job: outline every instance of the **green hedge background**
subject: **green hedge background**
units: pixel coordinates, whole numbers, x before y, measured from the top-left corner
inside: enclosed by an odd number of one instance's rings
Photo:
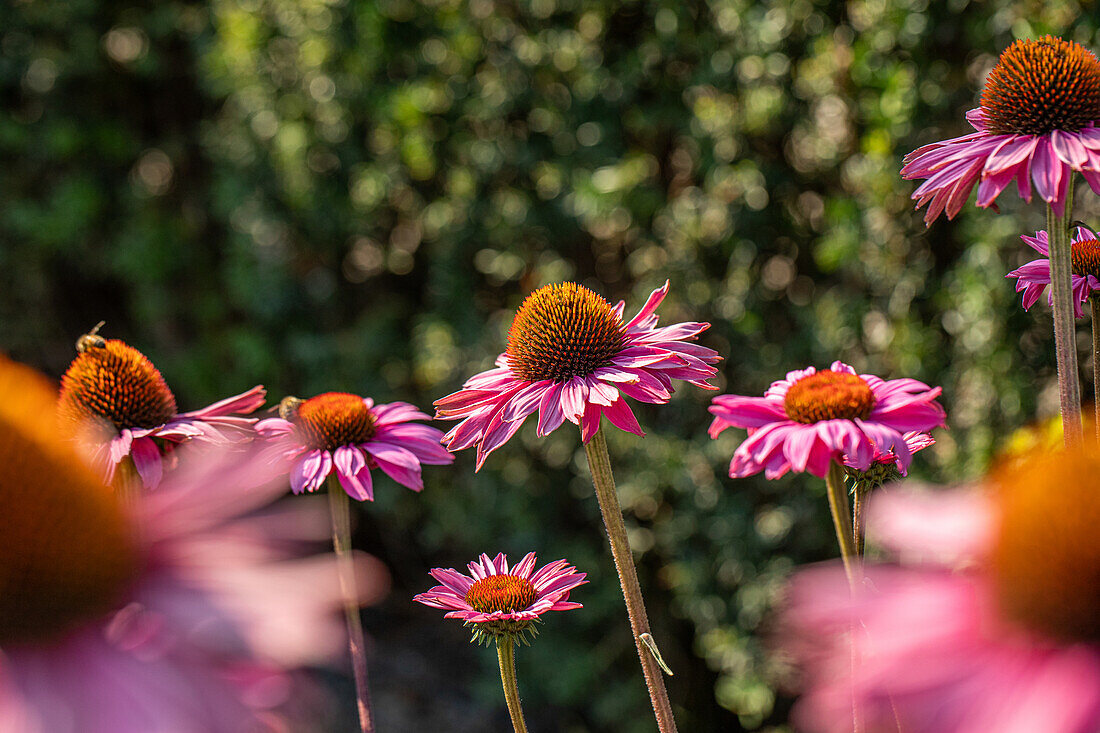
[[[924,143],[964,133],[986,72],[1013,38],[1051,32],[1097,48],[1097,20],[1072,3],[946,0],[631,0],[221,0],[140,4],[102,0],[12,0],[0,9],[0,348],[58,377],[73,356],[73,340],[97,321],[153,358],[187,410],[263,382],[274,399],[340,389],[428,407],[501,352],[512,312],[530,289],[571,278],[637,310],[651,289],[672,280],[662,319],[710,321],[702,342],[727,356],[719,383],[723,391],[757,395],[788,370],[839,358],[887,378],[910,376],[943,386],[951,429],[915,461],[916,476],[946,482],[978,477],[1010,430],[1057,410],[1048,310],[1024,314],[1005,272],[1032,258],[1017,237],[1043,226],[1042,209],[1003,194],[1000,214],[971,208],[926,230],[908,197],[916,185],[897,176],[902,155]],[[380,480],[377,502],[362,507],[356,542],[389,565],[394,585],[387,602],[367,611],[380,730],[507,730],[493,654],[467,645],[465,630],[409,600],[431,584],[427,567],[461,565],[484,551],[569,558],[593,581],[573,595],[586,609],[549,618],[538,643],[518,655],[521,688],[532,731],[649,731],[653,725],[577,435],[566,428],[541,441],[528,425],[475,476],[470,451],[451,468],[429,467],[422,496]],[[708,394],[687,386],[666,406],[637,409],[648,436],[611,435],[612,456],[658,639],[676,675],[668,682],[683,730],[783,730],[791,701],[791,671],[768,648],[769,613],[792,566],[836,555],[821,486],[807,478],[730,480],[725,467],[743,433],[706,438]],[[1077,216],[1100,225],[1095,197],[1082,195]]]

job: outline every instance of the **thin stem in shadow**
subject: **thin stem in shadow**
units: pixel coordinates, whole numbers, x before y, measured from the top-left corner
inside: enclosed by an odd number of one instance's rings
[[[515,733],[527,733],[527,731],[519,697],[518,684],[514,661],[514,640],[507,636],[499,636],[496,642],[499,666],[504,694],[508,710]]]
[[[354,675],[358,715],[362,733],[375,733],[373,722],[364,645],[364,636],[360,615],[354,568],[350,547],[350,513],[348,496],[335,478],[330,478],[327,486],[333,529],[333,543],[349,639],[349,647]]]
[[[677,730],[661,670],[654,656],[646,647],[643,636],[651,633],[642,595],[611,470],[607,448],[602,429],[598,429],[593,437],[585,446],[586,454],[596,494],[618,574],[632,630],[658,727],[661,733],[675,733]]]

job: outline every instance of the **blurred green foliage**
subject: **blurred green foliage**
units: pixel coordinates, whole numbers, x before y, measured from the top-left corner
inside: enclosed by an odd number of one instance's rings
[[[1024,315],[1004,273],[1030,258],[1017,237],[1042,226],[1042,211],[1003,194],[1000,214],[971,209],[926,231],[897,172],[906,151],[963,132],[987,70],[1014,37],[1053,32],[1096,48],[1096,18],[1070,3],[946,0],[687,0],[218,0],[137,5],[109,0],[14,0],[0,7],[0,348],[57,376],[69,362],[74,338],[103,317],[106,335],[125,338],[154,358],[188,410],[262,381],[277,398],[340,389],[429,406],[502,351],[511,313],[528,291],[546,282],[575,279],[636,310],[652,287],[673,280],[663,319],[712,321],[703,343],[726,354],[721,389],[755,395],[788,370],[840,358],[884,377],[910,376],[943,385],[951,430],[916,461],[916,474],[945,482],[976,477],[1009,430],[1057,409],[1050,326],[1043,307]],[[706,439],[708,395],[688,387],[667,406],[637,410],[649,437],[611,436],[613,459],[662,652],[677,673],[669,684],[684,730],[780,729],[786,718],[788,669],[767,647],[768,613],[793,565],[835,555],[821,489],[807,478],[729,480],[725,466],[741,435]],[[461,661],[461,667],[423,672],[456,679],[487,716],[502,712],[492,657],[467,650],[464,629],[408,602],[430,584],[426,567],[462,564],[484,550],[569,558],[593,580],[574,595],[586,609],[548,620],[540,641],[519,654],[520,680],[533,731],[651,731],[641,679],[576,434],[566,428],[539,441],[530,425],[474,476],[471,455],[461,455],[453,469],[429,468],[421,497],[388,483],[363,511],[358,542],[391,565],[397,587],[373,629],[383,650],[393,629],[428,629],[399,637],[434,640],[422,653]],[[404,695],[429,708],[439,700],[404,678],[380,681],[383,723]],[[1096,227],[1100,212],[1091,196],[1077,213]]]

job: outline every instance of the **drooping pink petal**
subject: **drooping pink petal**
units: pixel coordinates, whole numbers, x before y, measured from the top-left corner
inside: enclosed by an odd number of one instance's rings
[[[142,437],[133,441],[131,445],[131,456],[135,467],[145,486],[151,489],[156,488],[160,484],[163,474],[163,468],[159,449],[153,439],[148,437]]]
[[[315,449],[307,453],[295,464],[290,473],[290,482],[292,490],[296,495],[304,491],[313,492],[321,488],[325,479],[331,471],[332,465],[332,455],[327,451]]]

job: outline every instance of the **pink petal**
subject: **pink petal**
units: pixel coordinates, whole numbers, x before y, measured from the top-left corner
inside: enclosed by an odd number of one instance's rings
[[[144,437],[134,440],[131,446],[131,457],[144,485],[148,488],[153,489],[159,486],[163,475],[162,463],[159,449],[152,438]]]

